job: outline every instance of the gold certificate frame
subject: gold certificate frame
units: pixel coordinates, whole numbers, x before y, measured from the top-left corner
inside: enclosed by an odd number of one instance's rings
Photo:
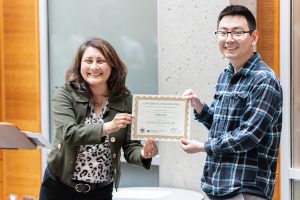
[[[180,96],[149,95],[133,95],[133,99],[132,112],[135,118],[134,122],[132,123],[131,130],[131,139],[136,140],[151,138],[158,140],[179,140],[183,138],[189,139],[190,133],[190,123],[191,105],[190,101]]]

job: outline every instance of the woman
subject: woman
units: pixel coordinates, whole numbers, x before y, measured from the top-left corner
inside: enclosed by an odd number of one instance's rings
[[[48,164],[41,187],[40,196],[41,200],[93,199],[102,200],[112,200],[113,181],[117,190],[120,178],[120,151],[122,147],[126,161],[132,164],[141,166],[149,170],[151,163],[151,158],[157,155],[158,151],[154,140],[147,140],[143,147],[140,142],[130,140],[130,126],[134,117],[130,114],[131,110],[132,98],[129,91],[125,85],[127,69],[111,45],[105,40],[98,38],[94,38],[83,43],[79,48],[74,59],[73,63],[66,73],[66,84],[62,87],[56,90],[52,100],[53,105],[52,109],[54,122],[56,130],[56,135],[54,143],[54,148],[49,155],[47,160]]]

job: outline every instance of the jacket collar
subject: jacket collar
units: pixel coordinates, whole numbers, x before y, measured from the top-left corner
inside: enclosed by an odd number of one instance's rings
[[[121,97],[113,97],[109,98],[109,103],[108,105],[110,109],[113,109],[122,112],[124,112],[126,108],[125,102],[123,98]],[[74,100],[78,102],[84,103],[88,103],[90,102],[90,98],[87,96],[85,92],[81,91],[74,91],[73,89],[72,93],[73,93]]]
[[[78,91],[74,91],[72,92],[73,94],[74,100],[78,102],[86,103],[89,102],[89,98],[88,97],[85,93],[86,92]]]
[[[111,97],[109,100],[109,108],[111,108],[118,111],[123,112],[127,111],[125,110],[126,108],[125,102],[123,97]]]

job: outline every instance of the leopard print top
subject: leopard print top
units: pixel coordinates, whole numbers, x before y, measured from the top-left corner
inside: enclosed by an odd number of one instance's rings
[[[112,164],[111,153],[108,136],[106,136],[103,143],[99,144],[91,145],[80,145],[78,154],[77,159],[75,164],[75,168],[72,180],[89,182],[90,183],[98,183],[112,180]],[[87,116],[85,120],[85,124],[103,123],[103,116],[108,110],[108,101],[107,101],[99,117],[98,118],[96,114],[93,109],[91,113]]]

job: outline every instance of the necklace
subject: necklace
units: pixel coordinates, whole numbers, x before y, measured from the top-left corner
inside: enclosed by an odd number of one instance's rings
[[[98,106],[102,107],[105,102],[106,104],[106,102],[108,98],[103,96],[99,96],[95,98],[93,98],[93,100],[94,106]]]
[[[108,98],[102,98],[101,101],[97,100],[99,101],[94,101],[94,112],[95,112],[97,116],[101,115],[103,109],[108,102]]]

